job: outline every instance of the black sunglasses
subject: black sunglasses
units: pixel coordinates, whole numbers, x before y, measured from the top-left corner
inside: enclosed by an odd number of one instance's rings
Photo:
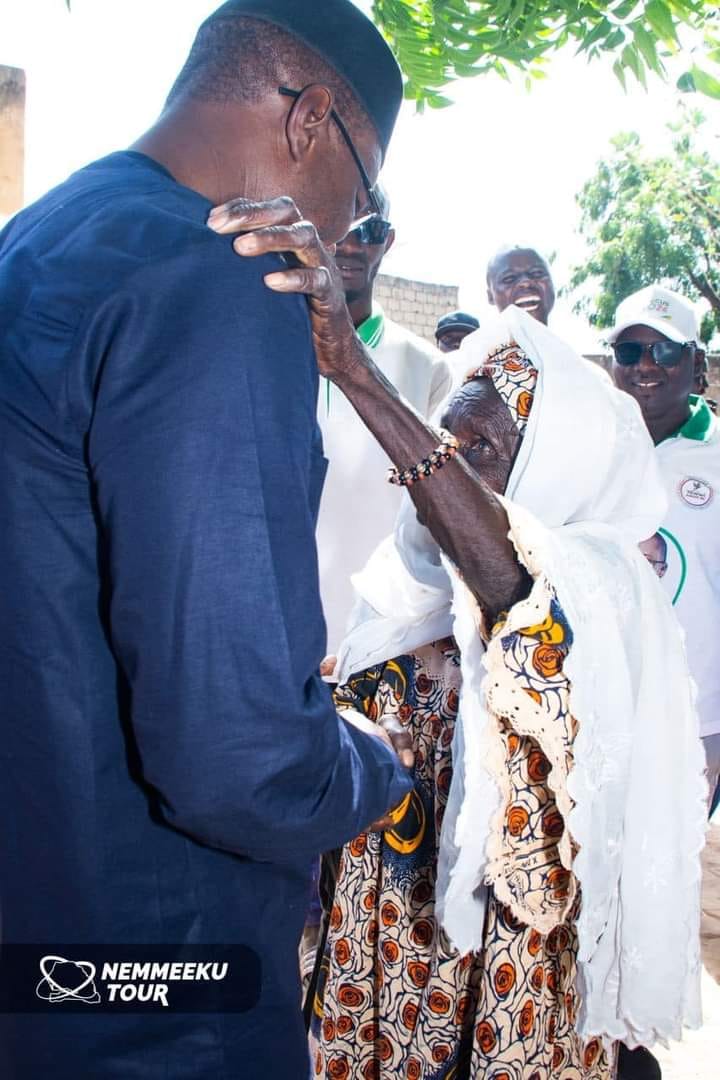
[[[382,210],[376,193],[357,150],[344,123],[333,107],[330,114],[347,146],[353,158],[359,173],[368,198],[369,212],[380,217],[382,216]],[[281,85],[278,89],[280,94],[295,99],[299,98],[303,91],[297,91]]]
[[[384,244],[387,240],[391,227],[391,223],[379,217],[373,217],[363,221],[351,231],[351,235],[357,239],[360,244],[374,246]]]
[[[665,340],[650,344],[636,341],[628,341],[617,343],[613,346],[617,363],[621,366],[627,367],[639,364],[643,355],[647,350],[655,363],[662,367],[673,367],[680,364],[684,350],[695,343],[689,341],[682,343]]]

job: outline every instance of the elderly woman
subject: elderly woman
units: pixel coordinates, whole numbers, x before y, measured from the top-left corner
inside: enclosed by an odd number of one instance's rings
[[[668,606],[637,544],[655,532],[665,508],[650,442],[634,403],[525,313],[510,307],[488,335],[471,337],[461,352],[467,375],[447,407],[440,433],[416,416],[383,380],[348,329],[332,261],[308,227],[286,224],[279,209],[246,211],[226,212],[219,229],[271,225],[239,243],[243,254],[292,249],[305,267],[277,270],[265,279],[269,287],[308,293],[320,370],[342,388],[398,467],[391,476],[411,494],[395,536],[382,545],[356,583],[363,602],[339,660],[342,703],[378,724],[402,730],[415,751],[415,792],[380,824],[343,850],[315,1007],[315,1073],[334,1078],[594,1078],[611,1076],[614,1041],[649,1045],[699,1023],[698,886],[704,819],[702,756],[680,637]]]

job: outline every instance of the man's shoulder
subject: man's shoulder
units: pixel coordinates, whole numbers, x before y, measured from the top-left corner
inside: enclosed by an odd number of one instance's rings
[[[671,499],[670,508],[671,519],[676,511],[701,510],[705,512],[692,515],[702,533],[712,522],[712,531],[716,534],[720,509],[720,426],[716,422],[710,435],[705,440],[694,440],[679,435],[660,444],[657,448],[659,465]]]
[[[151,163],[145,167],[134,160],[143,155],[113,154],[80,170],[18,215],[5,247],[9,252],[20,243],[29,255],[41,250],[50,255],[62,248],[63,259],[84,258],[107,264],[121,263],[127,260],[149,261],[181,248],[185,249],[204,241],[207,231],[204,226],[211,205],[202,196],[176,183],[165,171]]]
[[[442,355],[438,349],[426,340],[396,321],[385,316],[385,330],[381,344],[390,347],[404,347],[407,351],[425,359],[430,362],[435,362],[442,359]]]
[[[158,295],[177,291],[198,301],[203,293],[240,297],[246,286],[255,296],[254,302],[263,305],[270,290],[261,287],[263,274],[277,267],[277,258],[244,259],[234,254],[231,238],[218,236],[206,224],[210,201],[174,181],[164,170],[133,161],[143,156],[117,154],[87,166],[17,216],[0,247],[0,285],[2,289],[2,262],[24,267],[25,287],[33,302],[65,311],[68,322],[75,323],[81,312],[132,290],[143,303]]]
[[[681,434],[660,443],[657,450],[660,461],[670,467],[676,464],[681,468],[691,462],[697,462],[699,467],[701,463],[705,468],[712,469],[716,475],[720,476],[720,422],[717,417],[713,415],[710,427],[703,439],[695,439],[686,437]]]

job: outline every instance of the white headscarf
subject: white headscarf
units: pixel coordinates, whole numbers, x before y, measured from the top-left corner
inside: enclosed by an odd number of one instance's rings
[[[466,338],[460,353],[465,371],[476,369],[499,346],[515,341],[539,371],[528,425],[503,498],[517,555],[535,580],[531,595],[512,610],[509,625],[524,627],[543,619],[553,590],[573,630],[573,643],[563,669],[571,682],[570,707],[579,727],[569,776],[554,743],[555,736],[533,717],[531,699],[508,682],[497,638],[486,651],[478,632],[476,604],[406,500],[394,537],[386,539],[354,582],[360,601],[337,663],[340,678],[453,633],[460,648],[463,680],[453,752],[454,775],[441,840],[437,883],[436,912],[451,941],[463,953],[481,948],[486,898],[485,869],[502,798],[498,774],[493,772],[493,720],[487,706],[488,672],[519,697],[523,732],[535,736],[554,767],[549,779],[578,854],[572,861],[568,836],[560,847],[582,890],[578,964],[582,1004],[578,1022],[579,1034],[642,1044],[679,1037],[683,1025],[699,1026],[699,854],[704,841],[706,802],[702,752],[681,634],[671,607],[636,544],[654,533],[665,516],[667,504],[652,444],[635,401],[614,388],[608,378],[527,314],[511,306],[493,325]]]

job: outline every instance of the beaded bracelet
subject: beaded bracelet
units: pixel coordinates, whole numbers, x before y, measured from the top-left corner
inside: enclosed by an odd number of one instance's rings
[[[448,431],[441,429],[439,433],[441,442],[438,447],[416,465],[400,470],[394,467],[389,470],[388,477],[389,482],[396,485],[409,487],[414,483],[433,474],[454,457],[459,448],[458,440]]]

